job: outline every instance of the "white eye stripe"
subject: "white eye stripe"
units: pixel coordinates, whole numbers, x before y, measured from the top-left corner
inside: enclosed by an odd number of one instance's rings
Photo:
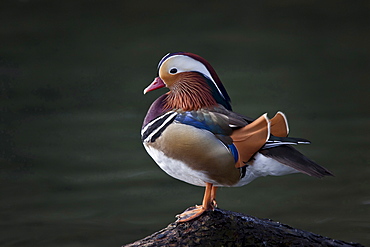
[[[214,85],[218,91],[222,98],[226,99],[222,92],[215,81],[211,74],[203,63],[190,57],[183,55],[174,55],[167,58],[165,56],[163,63],[161,60],[160,66],[167,64],[166,67],[171,69],[165,72],[167,73],[174,74],[183,72],[192,71],[200,72],[201,73],[213,82]],[[174,73],[171,73],[172,68],[178,70]]]

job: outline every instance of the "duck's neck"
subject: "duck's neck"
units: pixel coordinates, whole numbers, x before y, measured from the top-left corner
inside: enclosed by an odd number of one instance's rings
[[[186,74],[180,79],[182,80],[178,82],[170,88],[171,90],[168,94],[166,98],[164,107],[167,109],[177,109],[185,111],[198,110],[198,109],[211,107],[217,105],[217,103],[212,94],[211,88],[209,86],[202,75],[198,74],[187,74],[183,73]]]

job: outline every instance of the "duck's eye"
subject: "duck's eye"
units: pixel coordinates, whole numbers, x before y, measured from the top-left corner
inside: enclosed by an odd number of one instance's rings
[[[177,69],[175,68],[171,68],[169,72],[172,74],[173,74],[177,73]]]

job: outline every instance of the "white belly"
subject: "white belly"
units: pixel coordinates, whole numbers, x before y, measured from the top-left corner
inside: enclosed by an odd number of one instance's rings
[[[224,185],[219,184],[216,182],[211,180],[204,172],[191,169],[181,161],[171,158],[165,156],[162,151],[157,150],[145,144],[144,145],[146,150],[158,165],[161,169],[171,176],[182,181],[198,186],[205,186],[206,182],[211,183],[219,187],[223,187]],[[285,175],[298,172],[297,170],[288,166],[284,165],[273,159],[265,156],[259,153],[254,156],[254,160],[248,163],[245,176],[236,184],[231,187],[238,187],[243,186],[251,182],[258,177],[270,175],[277,176]]]
[[[144,143],[144,146],[146,150],[161,169],[171,176],[175,178],[194,185],[201,186],[205,186],[207,181],[209,183],[215,183],[212,181],[203,173],[205,172],[190,169],[189,167],[182,162],[165,156],[163,152],[155,149],[149,146]]]

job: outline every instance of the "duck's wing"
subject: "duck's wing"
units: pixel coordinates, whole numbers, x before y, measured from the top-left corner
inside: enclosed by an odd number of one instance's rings
[[[297,150],[289,145],[281,145],[276,147],[260,150],[259,152],[265,156],[273,159],[283,164],[293,168],[299,171],[308,175],[320,178],[326,176],[334,176],[331,172],[325,168],[319,165],[305,156]]]

